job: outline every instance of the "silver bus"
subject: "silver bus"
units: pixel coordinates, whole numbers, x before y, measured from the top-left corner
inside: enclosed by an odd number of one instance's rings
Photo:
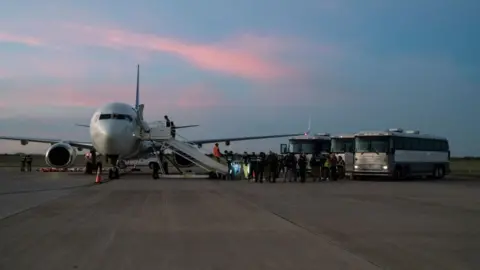
[[[345,175],[350,176],[354,168],[354,152],[355,148],[354,146],[355,138],[354,134],[347,134],[345,135],[337,135],[331,137],[331,152],[335,154],[338,158],[340,155],[345,162]]]
[[[354,170],[352,178],[357,178],[363,176],[385,176],[400,179],[417,176],[425,176],[439,179],[450,173],[450,168],[449,163],[450,157],[449,144],[447,138],[422,134],[418,131],[404,131],[401,129],[390,129],[383,132],[362,132],[355,134],[355,155]]]

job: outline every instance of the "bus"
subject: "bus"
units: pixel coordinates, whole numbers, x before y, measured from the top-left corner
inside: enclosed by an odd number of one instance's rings
[[[331,137],[331,153],[333,153],[338,157],[340,155],[345,162],[345,175],[350,176],[354,168],[354,150],[355,150],[354,146],[355,138],[354,134],[347,134],[343,135],[338,135]]]
[[[293,137],[289,139],[289,144],[281,144],[281,154],[285,154],[292,153],[296,155],[297,161],[301,152],[305,153],[309,161],[314,155],[323,154],[329,154],[331,147],[331,138],[329,133],[318,133],[313,136],[306,135]],[[307,170],[310,171],[311,169],[309,163],[307,165]]]
[[[443,137],[422,134],[418,131],[404,131],[398,128],[389,130],[382,132],[362,132],[355,134],[355,151],[354,170],[351,178],[356,178],[364,176],[385,176],[400,179],[419,176],[423,176],[439,179],[450,173],[450,156],[449,143],[447,139]]]

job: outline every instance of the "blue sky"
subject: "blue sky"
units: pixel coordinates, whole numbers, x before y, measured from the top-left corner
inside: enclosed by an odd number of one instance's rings
[[[363,1],[306,0],[301,2],[290,0],[238,1],[216,0],[196,1],[68,1],[52,0],[46,4],[35,1],[20,0],[3,5],[0,11],[0,86],[0,132],[5,135],[23,135],[88,140],[88,130],[72,126],[75,122],[88,123],[92,113],[102,103],[119,100],[134,103],[135,65],[141,63],[141,99],[146,105],[146,115],[151,120],[161,119],[167,113],[179,124],[198,124],[202,126],[180,133],[191,139],[304,131],[311,114],[313,131],[334,133],[400,127],[449,137],[453,155],[478,155],[480,147],[476,140],[480,131],[472,117],[479,115],[480,81],[480,19],[475,12],[480,9],[480,2],[471,0]],[[233,150],[277,150],[284,139],[232,144]],[[36,145],[21,146],[17,143],[0,142],[0,152],[44,151],[47,147]]]

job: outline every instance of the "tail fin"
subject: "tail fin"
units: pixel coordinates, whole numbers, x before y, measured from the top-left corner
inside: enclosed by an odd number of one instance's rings
[[[138,111],[139,107],[139,103],[140,105],[139,100],[139,66],[137,63],[137,75],[136,90],[136,94],[135,107]]]
[[[308,130],[306,131],[304,135],[306,136],[310,134],[311,128],[311,116],[309,116],[308,125]]]

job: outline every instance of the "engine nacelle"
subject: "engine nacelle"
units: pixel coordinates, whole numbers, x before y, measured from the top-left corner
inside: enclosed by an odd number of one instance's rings
[[[175,153],[173,153],[173,160],[179,168],[180,167],[190,167],[194,165],[192,162],[179,155]]]
[[[50,147],[47,151],[45,155],[45,160],[47,164],[51,167],[58,168],[66,168],[70,166],[74,163],[77,153],[75,149],[70,145],[66,143],[56,143]]]

